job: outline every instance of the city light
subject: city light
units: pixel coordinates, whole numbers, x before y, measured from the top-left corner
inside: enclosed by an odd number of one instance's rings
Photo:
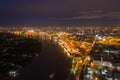
[[[11,77],[15,77],[19,74],[18,73],[17,71],[13,71],[13,70],[9,72],[9,74]]]
[[[59,28],[59,30],[55,30],[55,32],[51,26],[48,30],[48,28],[44,28],[43,30],[38,28],[38,30],[36,29],[27,28],[15,30],[10,30],[9,32],[13,34],[25,37],[27,37],[38,40],[39,42],[43,42],[47,43],[51,42],[51,44],[54,44],[60,47],[66,57],[71,59],[71,70],[70,68],[71,73],[70,74],[75,76],[75,80],[80,80],[81,77],[78,76],[82,75],[84,79],[99,80],[102,78],[100,75],[105,75],[108,80],[108,75],[107,72],[111,73],[110,74],[110,75],[111,79],[113,76],[111,76],[112,72],[109,72],[109,70],[105,69],[106,67],[111,70],[111,71],[116,70],[120,72],[119,63],[115,63],[120,61],[117,59],[119,59],[120,54],[119,52],[120,46],[119,41],[120,43],[120,37],[118,36],[120,29],[115,29],[119,31],[114,31],[115,30],[111,28],[105,29],[106,31],[103,30],[101,34],[100,33],[98,34],[95,32],[101,32],[98,30],[101,30],[101,27],[100,27],[93,29],[91,27],[85,28],[69,28],[70,31],[67,31],[64,29]],[[13,70],[9,72],[9,75],[12,77],[16,77],[18,74],[18,72]],[[7,50],[8,49],[4,49],[3,52],[6,52]],[[27,55],[24,55],[24,57],[28,57]],[[108,34],[112,33],[112,36]],[[114,33],[114,37],[113,34],[113,32],[115,32],[117,33]],[[29,55],[29,57],[33,57],[30,55]],[[112,31],[112,32],[107,32],[108,31]],[[78,32],[75,31],[78,30]],[[11,65],[15,66],[12,64],[11,64]],[[118,65],[117,67],[115,66]],[[84,72],[84,76],[83,74]],[[100,72],[101,71],[103,72]]]

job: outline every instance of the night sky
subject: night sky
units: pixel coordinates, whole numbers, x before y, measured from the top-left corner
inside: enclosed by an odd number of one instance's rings
[[[0,0],[0,25],[34,25],[32,24],[39,25],[97,25],[116,25],[120,24],[120,0]]]

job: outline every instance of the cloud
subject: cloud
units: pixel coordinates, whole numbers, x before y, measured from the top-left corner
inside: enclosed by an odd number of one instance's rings
[[[96,11],[87,11],[89,12],[85,11],[87,12],[83,11],[85,12],[80,12],[80,15],[78,16],[74,16],[69,18],[65,18],[62,20],[76,20],[89,19],[102,19],[100,18],[108,17],[114,19],[120,19],[120,11],[116,12],[104,12],[100,10]]]
[[[119,6],[120,0],[0,0],[0,21],[2,21],[5,23],[9,22],[13,22],[15,23],[16,21],[20,22],[24,22],[24,23],[28,21],[33,22],[31,21],[44,22],[52,22],[52,21],[57,23],[58,22],[65,22],[69,24],[72,23],[76,23],[76,24],[81,22],[82,23],[87,23],[92,22],[92,21],[96,23],[96,22],[103,23],[107,21],[110,22],[108,21],[114,22],[118,20],[119,22],[120,20],[120,4]]]

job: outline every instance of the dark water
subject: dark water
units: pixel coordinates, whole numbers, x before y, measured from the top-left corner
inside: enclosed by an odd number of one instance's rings
[[[64,80],[68,77],[70,70],[71,65],[70,63],[70,59],[66,57],[66,56],[63,52],[63,51],[57,44],[53,43],[50,41],[43,40],[39,42],[36,40],[19,36],[13,35],[14,34],[4,33],[0,33],[0,80]],[[50,79],[50,75],[53,74],[54,74],[53,78],[51,79]],[[37,55],[39,56],[36,56]]]
[[[71,65],[70,64],[70,59],[67,58],[60,47],[58,45],[54,44],[49,41],[43,41],[42,44],[43,44],[42,51],[38,56],[34,58],[31,64],[30,64],[22,71],[20,76],[16,77],[16,79],[14,80],[50,80],[50,75],[50,74],[54,73],[54,77],[51,80],[66,80],[67,76],[68,77]]]

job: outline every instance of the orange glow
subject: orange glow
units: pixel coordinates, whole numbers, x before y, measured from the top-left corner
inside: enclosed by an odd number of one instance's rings
[[[94,80],[99,80],[99,78],[97,77],[95,77]]]
[[[111,37],[107,37],[106,40],[100,40],[96,42],[96,43],[100,44],[98,43],[102,44],[106,44],[113,45],[120,46],[119,41],[120,43],[120,38]]]

